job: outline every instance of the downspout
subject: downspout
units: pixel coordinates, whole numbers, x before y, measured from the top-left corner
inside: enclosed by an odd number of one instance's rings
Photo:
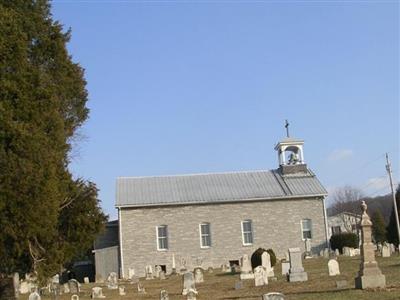
[[[121,207],[118,207],[118,215],[119,229],[118,227],[119,235],[119,246],[120,264],[120,278],[125,278],[124,273],[124,265],[123,254],[122,235],[122,220]]]
[[[326,241],[326,245],[328,249],[330,249],[330,245],[328,237],[328,226],[327,215],[325,201],[325,197],[322,198],[323,206],[324,219],[325,225],[325,229]]]

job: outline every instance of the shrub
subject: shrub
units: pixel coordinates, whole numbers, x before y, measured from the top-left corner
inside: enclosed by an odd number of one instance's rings
[[[257,268],[255,267],[262,265],[262,261],[261,257],[264,252],[268,252],[269,256],[270,254],[271,267],[274,267],[276,264],[276,256],[273,250],[271,249],[266,250],[263,248],[259,248],[252,254],[251,259],[252,269]]]
[[[332,250],[339,249],[340,253],[342,253],[342,248],[345,247],[358,248],[358,236],[354,233],[342,233],[340,234],[333,235],[330,239],[330,243]]]

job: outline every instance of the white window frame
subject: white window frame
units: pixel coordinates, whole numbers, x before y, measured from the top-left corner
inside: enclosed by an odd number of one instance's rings
[[[303,225],[303,221],[307,220],[310,221],[310,231],[309,229],[311,237],[308,239],[312,240],[313,238],[312,222],[312,220],[313,219],[307,218],[300,220],[301,230],[301,237],[303,241],[307,240],[305,239],[303,234],[304,230]]]
[[[199,224],[199,230],[200,244],[200,248],[205,249],[211,248],[212,244],[211,229],[211,224],[208,222],[203,222]],[[202,234],[202,230],[201,229],[202,225],[208,225],[209,229],[209,234]],[[202,241],[203,236],[207,236],[209,237],[210,245],[208,245],[204,246],[202,242],[203,240]]]
[[[157,226],[156,227],[156,234],[157,250],[160,251],[168,251],[169,247],[169,236],[168,225],[159,225]],[[158,235],[159,230],[158,229],[162,227],[165,227],[166,229],[166,236],[164,237],[159,237],[159,233]],[[160,248],[159,238],[165,238],[166,240],[166,248]]]
[[[247,219],[242,221],[241,222],[242,240],[243,246],[249,246],[253,245],[254,241],[254,234],[253,223],[251,219]],[[247,243],[245,242],[245,238],[244,223],[246,222],[250,222],[251,229],[250,233],[251,233],[252,242],[251,243]],[[245,232],[248,233],[248,231]]]

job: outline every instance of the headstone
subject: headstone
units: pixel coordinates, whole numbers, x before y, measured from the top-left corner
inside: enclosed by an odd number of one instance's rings
[[[126,287],[122,285],[118,287],[120,297],[121,296],[122,296],[126,295],[125,288]]]
[[[224,272],[225,274],[226,270],[226,265],[224,264],[222,265],[221,266],[221,272]]]
[[[190,289],[187,294],[187,300],[196,300],[196,295],[199,293],[194,289]]]
[[[330,252],[328,248],[325,248],[323,254],[324,258],[329,258],[329,254]]]
[[[90,283],[89,277],[84,277],[84,283],[86,284]]]
[[[211,273],[209,274],[213,273],[213,268],[211,267],[208,268],[208,273]]]
[[[366,201],[362,201],[361,207],[363,211],[360,224],[361,228],[361,260],[360,269],[358,275],[355,279],[355,287],[360,289],[375,288],[385,288],[386,282],[385,275],[382,274],[375,259],[375,253],[373,248],[372,237],[372,223],[367,213],[367,206],[365,202]]]
[[[107,288],[110,289],[118,289],[118,278],[116,273],[115,272],[111,272],[108,277],[107,280]]]
[[[286,276],[289,272],[290,267],[290,263],[288,260],[287,262],[283,262],[281,263],[282,271],[282,275]]]
[[[160,293],[160,300],[169,300],[169,296],[166,290],[161,290]]]
[[[319,256],[322,257],[324,256],[324,249],[321,249],[319,253]]]
[[[267,285],[268,283],[268,278],[266,269],[262,266],[259,266],[254,269],[254,272],[255,286],[260,286]]]
[[[241,259],[241,271],[240,278],[241,280],[254,279],[254,275],[252,271],[251,261],[250,260],[247,254],[245,254]]]
[[[231,273],[232,271],[230,264],[226,264],[225,267],[225,273]]]
[[[338,263],[336,259],[330,259],[328,262],[328,266],[329,276],[333,276],[340,275],[339,263]]]
[[[146,280],[152,280],[153,278],[153,274],[152,267],[151,265],[147,265],[145,268]]]
[[[349,256],[351,257],[355,256],[354,249],[355,248],[350,247],[349,250]]]
[[[305,258],[310,258],[312,257],[311,248],[311,239],[306,238],[305,241]]]
[[[180,274],[183,274],[187,272],[187,262],[186,258],[182,257],[181,259],[181,263]]]
[[[41,300],[41,297],[37,291],[33,291],[35,292],[31,292],[29,296],[28,300]]]
[[[131,278],[136,275],[135,274],[134,268],[128,268],[128,279],[133,279]]]
[[[104,294],[103,296],[102,288],[100,287],[93,287],[92,289],[91,298],[94,299],[101,298],[105,298]]]
[[[390,249],[388,245],[389,244],[384,243],[384,245],[382,247],[382,257],[390,257]]]
[[[79,300],[79,296],[75,294],[71,296],[71,300]]]
[[[360,249],[356,248],[357,249],[353,249],[353,256],[357,256],[360,255]]]
[[[190,290],[192,290],[196,291],[195,284],[194,276],[192,272],[186,272],[183,276],[183,288],[182,295],[186,295],[188,294]]]
[[[265,269],[268,277],[274,277],[274,271],[272,267],[271,266],[271,262],[269,253],[266,251],[264,251],[261,256],[262,265]]]
[[[175,256],[176,255],[172,254],[172,272],[170,273],[175,274],[176,274],[176,265]]]
[[[272,293],[265,294],[263,295],[262,300],[285,300],[284,295],[282,293],[274,292],[270,292]]]
[[[156,264],[154,274],[156,278],[159,278],[160,277],[160,273],[162,270],[161,266],[157,265]]]
[[[393,243],[389,243],[389,246],[391,254],[395,253],[396,249],[395,250],[395,245]]]
[[[344,289],[348,287],[348,283],[347,280],[340,280],[336,281],[336,288],[339,289]]]
[[[204,281],[203,270],[200,268],[196,268],[194,273],[195,283],[203,283]]]
[[[300,248],[290,248],[289,251],[290,260],[289,281],[291,282],[306,281],[308,280],[308,276],[306,272],[304,270],[302,263],[302,257],[301,253]]]
[[[79,294],[80,290],[80,285],[78,281],[74,279],[72,279],[68,281],[68,285],[70,293],[73,294]]]
[[[144,286],[139,282],[138,281],[137,287],[138,293],[141,294],[146,294],[146,292]]]
[[[160,280],[165,280],[166,278],[165,272],[163,271],[161,271],[159,275]]]
[[[342,254],[345,256],[350,256],[350,247],[343,247],[342,250]]]
[[[242,281],[238,281],[236,282],[235,283],[235,290],[241,289],[243,286],[243,282]]]
[[[63,284],[64,293],[70,293],[69,283],[64,283],[66,284]]]
[[[19,286],[19,290],[20,294],[25,294],[29,293],[29,289],[30,287],[28,282],[24,280],[25,281],[21,281]]]
[[[340,253],[339,249],[335,249],[335,255],[337,258],[340,254]]]

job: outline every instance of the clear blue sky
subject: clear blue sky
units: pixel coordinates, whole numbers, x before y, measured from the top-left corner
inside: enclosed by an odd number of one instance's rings
[[[87,138],[76,147],[71,169],[76,176],[82,176],[97,183],[104,210],[115,219],[115,181],[118,176],[136,176],[235,171],[276,168],[278,164],[274,146],[285,135],[284,120],[289,118],[292,136],[305,139],[305,160],[329,191],[347,184],[362,188],[365,194],[373,196],[388,192],[383,153],[390,152],[397,181],[399,174],[399,3],[395,1],[294,1],[288,2],[268,1],[76,1],[53,1],[53,16],[72,31],[72,39],[68,47],[74,60],[83,66],[88,83],[90,118],[81,131]]]

